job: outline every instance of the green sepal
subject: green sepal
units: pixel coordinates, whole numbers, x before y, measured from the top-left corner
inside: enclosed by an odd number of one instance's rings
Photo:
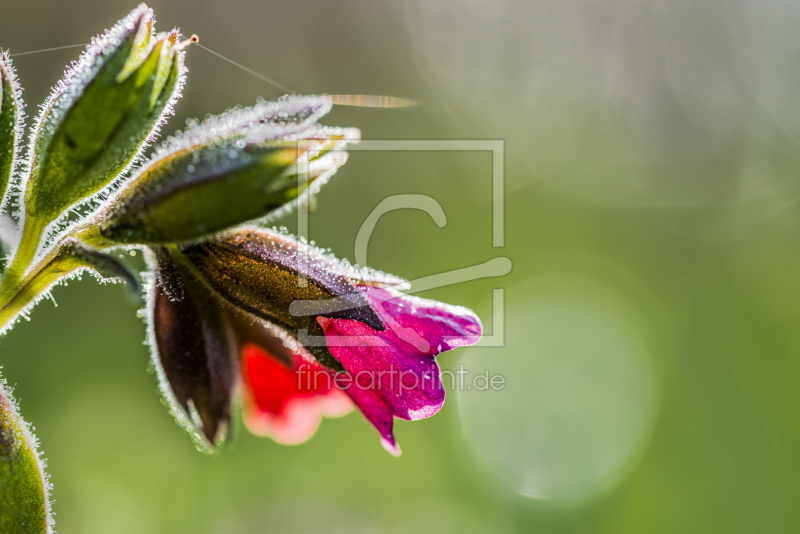
[[[220,304],[210,289],[196,274],[190,266],[182,262],[179,253],[177,258],[165,247],[154,247],[156,258],[154,269],[156,275],[148,300],[150,327],[150,341],[163,392],[176,419],[190,434],[200,448],[211,452],[225,441],[231,429],[231,410],[236,379],[237,348],[233,333]],[[181,288],[177,296],[175,286]]]
[[[272,141],[247,145],[243,139],[221,144],[212,143],[179,150],[155,160],[127,185],[121,195],[114,200],[100,228],[101,234],[111,241],[130,244],[159,244],[192,241],[248,221],[263,217],[296,201],[318,178],[330,176],[344,161],[345,153],[332,149],[343,145],[341,138],[308,139],[297,141]],[[313,151],[306,170],[301,157]]]
[[[304,329],[309,336],[323,337],[324,333],[317,321],[318,316],[360,321],[378,331],[383,331],[385,326],[376,312],[351,280],[332,265],[329,259],[310,251],[306,257],[296,241],[272,232],[252,229],[245,229],[205,241],[180,247],[182,254],[220,296],[232,306],[278,326],[297,339]],[[322,364],[342,373],[345,369],[324,345],[303,347]],[[298,302],[319,302],[320,310],[312,315],[293,315],[290,311],[291,304]],[[326,309],[326,304],[346,301],[350,305],[344,310],[336,308]]]
[[[141,66],[142,63],[149,54],[149,49],[153,36],[153,12],[148,10],[143,16],[137,30],[133,40],[133,44],[124,65],[116,78],[116,82],[121,83]]]

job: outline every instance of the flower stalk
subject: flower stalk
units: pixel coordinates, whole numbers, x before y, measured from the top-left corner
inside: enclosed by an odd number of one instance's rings
[[[22,276],[13,279],[7,273],[0,283],[0,333],[5,332],[25,310],[33,305],[66,277],[72,276],[83,270],[91,270],[102,279],[111,281],[121,279],[138,289],[138,280],[124,265],[111,255],[103,254],[101,248],[92,248],[91,245],[110,245],[101,238],[95,227],[88,225],[82,228],[78,228],[60,241],[30,269],[26,270]]]

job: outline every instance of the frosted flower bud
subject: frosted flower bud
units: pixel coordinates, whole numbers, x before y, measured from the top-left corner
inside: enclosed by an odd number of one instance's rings
[[[159,35],[153,34],[153,13],[147,6],[142,4],[105,34],[95,38],[76,64],[66,74],[45,104],[34,129],[32,158],[25,190],[25,198],[28,216],[47,221],[53,220],[65,209],[88,198],[108,185],[128,169],[149,141],[154,138],[179,95],[184,78],[183,53],[177,32]]]
[[[340,263],[322,254],[317,250],[294,240],[276,233],[260,230],[243,230],[210,240],[182,247],[182,253],[220,296],[236,307],[272,323],[295,335],[303,328],[311,335],[323,335],[316,317],[324,317],[359,321],[378,331],[384,330],[383,322],[354,282],[343,273]],[[307,349],[323,363],[333,368],[340,367],[325,346],[312,346]],[[319,308],[311,314],[295,315],[289,311],[295,301],[315,303]]]
[[[169,140],[109,204],[100,224],[101,235],[110,240],[128,244],[158,244],[191,241],[255,219],[280,213],[316,192],[346,160],[346,143],[358,139],[358,130],[322,127],[315,124],[316,117],[331,107],[328,99],[294,98],[233,111],[192,127],[178,137]]]

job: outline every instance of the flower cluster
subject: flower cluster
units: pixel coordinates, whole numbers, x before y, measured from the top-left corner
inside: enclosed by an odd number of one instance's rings
[[[242,399],[245,425],[255,433],[286,443],[301,443],[313,433],[323,415],[340,415],[355,406],[377,430],[385,447],[395,455],[400,452],[393,434],[394,417],[411,420],[432,416],[443,406],[444,394],[435,355],[474,342],[482,335],[480,321],[470,310],[405,295],[403,280],[342,262],[313,247],[267,227],[272,219],[309,200],[347,160],[346,145],[358,141],[359,130],[321,126],[319,121],[333,105],[330,96],[293,96],[236,109],[195,123],[167,140],[146,159],[141,156],[171,112],[185,82],[184,49],[194,38],[183,42],[177,31],[156,34],[152,11],[143,4],[91,44],[46,101],[32,131],[27,154],[22,158],[22,103],[13,68],[5,55],[0,66],[0,194],[13,222],[3,241],[11,256],[0,281],[0,328],[6,329],[55,284],[86,269],[103,278],[123,278],[135,286],[138,278],[109,251],[121,248],[143,249],[148,260],[145,283],[148,338],[161,388],[174,415],[202,448],[214,448],[228,437],[237,396]]]
[[[312,434],[322,415],[337,415],[347,410],[351,401],[377,429],[386,448],[394,454],[400,453],[392,432],[394,416],[414,421],[435,414],[445,401],[435,357],[440,352],[476,342],[482,333],[479,319],[467,309],[403,295],[392,277],[351,268],[314,248],[270,230],[246,228],[189,244],[155,248],[149,304],[152,343],[158,354],[159,371],[165,391],[171,392],[177,418],[201,430],[210,443],[220,442],[230,421],[231,394],[236,385],[236,367],[240,360],[246,424],[254,432],[288,444],[303,441]]]

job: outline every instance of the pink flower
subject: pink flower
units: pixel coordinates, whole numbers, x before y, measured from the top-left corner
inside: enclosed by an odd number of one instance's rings
[[[280,443],[300,443],[313,435],[323,416],[339,416],[355,405],[376,429],[386,450],[397,456],[400,451],[393,433],[394,417],[413,421],[434,415],[444,404],[445,393],[435,355],[479,341],[482,328],[479,318],[468,309],[406,295],[394,288],[398,280],[384,275],[368,285],[359,272],[315,249],[303,251],[311,257],[305,262],[298,261],[298,242],[273,232],[249,229],[179,248],[157,249],[154,319],[154,334],[162,371],[175,399],[212,445],[224,439],[231,405],[232,377],[241,376],[246,425],[253,433],[270,436]],[[204,332],[202,339],[197,337],[198,328]],[[233,368],[241,361],[240,373]]]
[[[245,421],[249,429],[258,435],[269,435],[279,442],[292,444],[304,441],[314,433],[323,415],[336,416],[346,413],[351,407],[348,396],[380,434],[383,447],[396,456],[400,452],[393,434],[393,417],[414,421],[434,415],[444,404],[445,394],[435,356],[444,351],[477,342],[481,334],[480,319],[467,309],[407,296],[395,290],[359,286],[388,328],[380,332],[357,320],[318,317],[330,352],[344,367],[346,374],[338,374],[291,351],[291,364],[255,344],[246,344],[242,350],[242,374],[245,386]]]
[[[360,286],[387,327],[384,331],[376,331],[360,321],[321,317],[317,318],[324,331],[329,350],[344,367],[350,379],[346,391],[356,405],[379,432],[383,446],[395,456],[400,452],[393,434],[393,418],[416,420],[433,416],[444,405],[445,395],[435,355],[457,347],[476,343],[480,339],[482,327],[479,318],[468,309],[404,295],[396,290]],[[337,379],[339,385],[346,381]]]

